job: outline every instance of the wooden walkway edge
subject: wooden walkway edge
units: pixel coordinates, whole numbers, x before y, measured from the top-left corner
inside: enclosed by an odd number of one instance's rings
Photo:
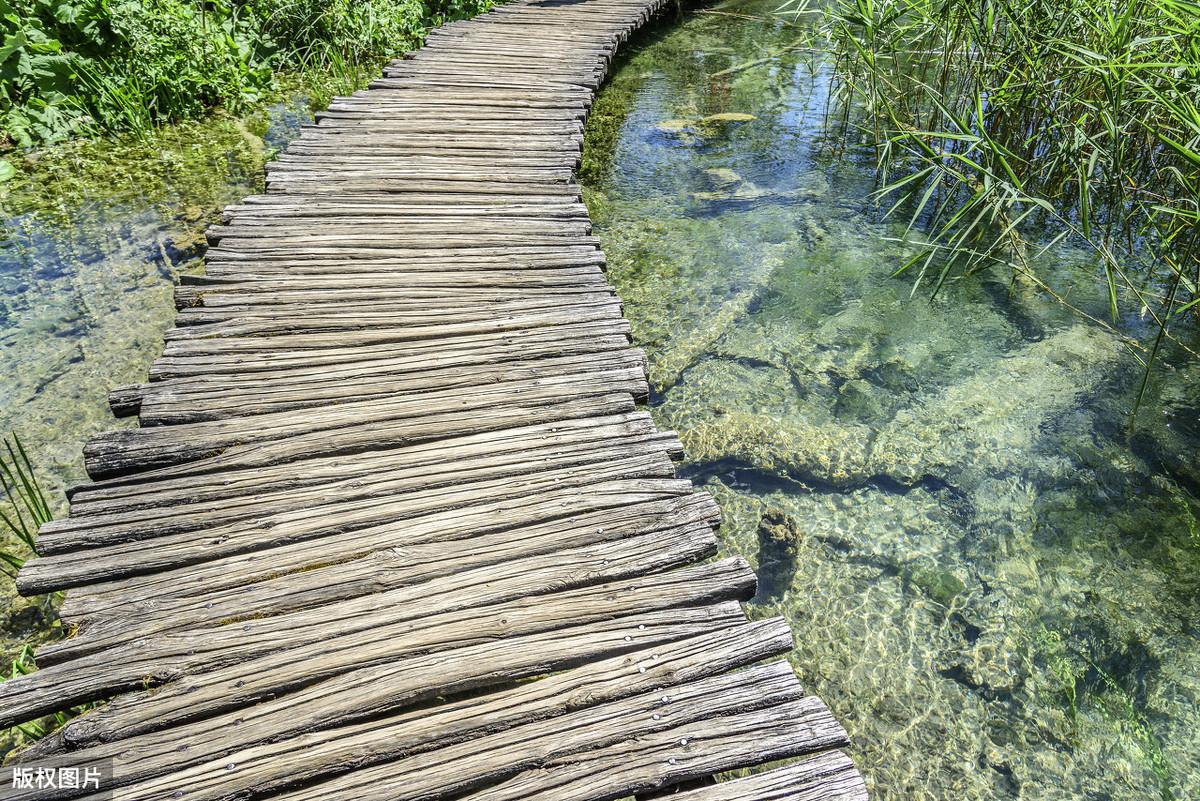
[[[391,64],[370,89],[336,101],[269,168],[266,193],[232,206],[211,233],[206,275],[177,288],[178,321],[146,383],[112,392],[114,413],[139,416],[141,426],[98,436],[84,448],[90,483],[71,489],[71,516],[43,527],[38,553],[17,578],[23,594],[68,590],[61,614],[74,633],[38,652],[38,672],[0,684],[0,726],[14,725],[75,704],[107,700],[17,756],[19,764],[112,765],[102,793],[69,788],[2,789],[3,798],[373,801],[585,801],[669,795],[682,801],[864,800],[863,780],[842,751],[847,735],[820,700],[805,693],[785,659],[793,635],[783,619],[749,622],[739,603],[754,594],[754,572],[742,559],[714,560],[719,512],[712,498],[674,475],[679,442],[634,405],[647,394],[645,357],[631,342],[575,180],[586,113],[619,44],[660,10],[667,0],[522,0],[432,32],[425,48]],[[783,766],[714,784],[710,776],[779,760]]]

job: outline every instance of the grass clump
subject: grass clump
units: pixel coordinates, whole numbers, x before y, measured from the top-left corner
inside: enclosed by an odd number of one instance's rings
[[[819,12],[835,63],[837,108],[832,121],[864,134],[875,150],[881,182],[880,194],[922,234],[917,254],[899,268],[936,292],[948,280],[1001,264],[1016,276],[1070,304],[1067,293],[1038,268],[1038,256],[1063,239],[1090,249],[1107,291],[1107,309],[1078,309],[1114,330],[1122,329],[1122,303],[1149,325],[1150,336],[1131,342],[1131,352],[1148,367],[1178,320],[1200,305],[1200,7],[1194,0],[982,0],[834,0]]]

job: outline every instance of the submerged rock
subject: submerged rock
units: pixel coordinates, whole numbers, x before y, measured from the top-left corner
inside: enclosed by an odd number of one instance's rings
[[[1051,418],[1077,406],[1080,398],[1091,394],[1108,374],[1106,366],[1115,365],[1123,355],[1117,343],[1106,333],[1086,324],[1076,324],[1007,356],[965,380],[947,387],[944,391],[900,412],[878,432],[868,457],[874,472],[884,473],[906,484],[930,474],[956,485],[974,487],[988,476],[1004,474],[1012,469],[1012,453],[1033,452],[1040,437],[1040,427]]]
[[[687,133],[693,130],[694,124],[692,121],[681,119],[668,119],[656,123],[652,128],[659,133],[676,136]]]
[[[945,607],[950,607],[956,599],[966,591],[966,584],[950,570],[933,567],[913,567],[906,571],[906,577],[913,585],[932,600]]]
[[[743,178],[736,172],[728,168],[708,168],[703,171],[710,184],[716,188],[725,189],[729,188],[743,182]]]
[[[704,123],[746,122],[759,119],[752,114],[735,112],[725,112],[707,116],[700,121]]]
[[[879,429],[843,420],[816,423],[801,415],[783,418],[737,410],[722,412],[680,432],[691,460],[712,463],[731,458],[769,473],[786,475],[808,484],[845,487],[883,480],[907,487],[929,479],[970,489],[983,486],[989,476],[1003,475],[1012,469],[1012,453],[1032,450],[1043,422],[1073,407],[1105,377],[1104,365],[1116,363],[1122,354],[1107,335],[1080,323],[997,362],[995,366],[901,411]],[[711,336],[695,340],[692,347],[673,352],[680,365],[711,349]],[[651,371],[651,376],[665,377],[661,360]],[[718,315],[715,332],[728,322]],[[1057,369],[1046,370],[1047,361],[1057,362]]]
[[[766,199],[784,199],[792,196],[791,193],[774,191],[762,188],[752,183],[744,181],[735,186],[731,186],[724,191],[698,192],[690,194],[693,200],[709,203],[743,203],[747,204]]]
[[[796,520],[777,507],[768,507],[763,513],[758,526],[758,588],[756,600],[775,600],[782,596],[790,585],[797,566],[797,561],[803,534]]]
[[[867,457],[871,431],[864,426],[846,425],[812,425],[800,419],[784,420],[766,415],[732,411],[681,431],[680,436],[689,460],[698,463],[732,460],[751,466],[766,473],[791,477],[804,483],[840,487],[862,482],[868,477]]]

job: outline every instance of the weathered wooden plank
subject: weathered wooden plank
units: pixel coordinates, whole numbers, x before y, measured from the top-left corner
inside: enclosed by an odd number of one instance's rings
[[[158,535],[150,549],[137,542],[119,542],[31,559],[22,577],[22,587],[33,593],[103,582],[211,561],[238,554],[336,535],[338,545],[322,544],[332,557],[342,551],[349,542],[360,543],[362,531],[440,510],[464,508],[484,501],[527,496],[556,488],[584,486],[594,482],[630,478],[674,476],[673,467],[665,454],[648,451],[622,454],[606,460],[542,471],[535,476],[511,476],[422,490],[384,500],[371,498],[316,505],[293,512],[267,516],[252,523],[229,524],[218,528]]]
[[[676,801],[868,801],[865,783],[850,758],[840,751],[828,751],[807,757],[790,765],[739,779],[722,782],[710,787],[677,793],[670,797]]]
[[[624,349],[567,356],[523,354],[521,359],[497,360],[491,365],[477,363],[472,370],[466,371],[457,366],[439,369],[429,368],[416,371],[397,371],[394,364],[377,366],[366,362],[357,364],[351,376],[273,375],[256,386],[251,382],[230,382],[230,386],[180,386],[173,382],[159,382],[148,385],[140,400],[138,412],[144,425],[177,424],[300,409],[373,399],[393,398],[444,390],[457,389],[465,392],[502,381],[527,379],[531,380],[620,369],[634,375],[646,376],[646,359],[639,350]],[[633,393],[637,400],[644,400],[647,394],[639,389]]]
[[[561,341],[565,353],[576,352],[582,342],[594,339],[596,348],[584,348],[589,352],[600,349],[628,347],[629,341],[628,324],[623,321],[599,320],[567,323],[525,330],[460,335],[405,342],[401,351],[388,341],[360,343],[351,338],[348,342],[335,342],[291,351],[280,351],[270,348],[269,341],[248,339],[227,353],[216,353],[204,343],[191,343],[157,359],[150,368],[150,380],[157,381],[174,377],[222,374],[236,376],[295,369],[316,369],[395,357],[396,361],[432,367],[453,364],[467,364],[476,359],[486,362],[489,354],[508,354],[551,347]]]
[[[460,742],[473,736],[562,715],[590,705],[702,679],[785,651],[791,647],[791,634],[781,619],[714,629],[709,636],[646,643],[645,623],[637,629],[638,649],[476,699],[445,703],[431,709],[394,714],[372,721],[235,751],[218,766],[202,763],[182,769],[177,750],[157,756],[132,749],[115,754],[114,774],[121,785],[144,781],[129,797],[169,796],[175,787],[187,786],[189,797],[217,801],[251,789],[261,792]],[[70,763],[81,764],[100,757],[85,749],[65,756]],[[166,773],[159,782],[144,779]]]
[[[169,729],[170,737],[144,733],[144,723],[136,720],[127,725],[101,724],[98,709],[72,722],[35,744],[28,752],[31,757],[62,753],[73,748],[80,759],[122,758],[125,763],[148,765],[174,752],[170,767],[175,770],[245,749],[298,737],[312,738],[316,732],[332,730],[378,714],[403,709],[437,697],[442,692],[451,693],[498,684],[700,636],[713,636],[725,629],[745,623],[745,614],[733,602],[709,607],[675,609],[632,615],[554,632],[546,632],[428,654],[334,678],[278,700]],[[674,664],[664,660],[664,670],[651,675],[661,680]],[[232,727],[238,728],[238,739],[227,736]],[[416,713],[434,718],[427,708]],[[651,663],[645,672],[650,673],[657,667]],[[361,705],[355,705],[355,696],[361,696]],[[188,749],[177,747],[186,740]],[[323,707],[316,715],[313,706]]]
[[[668,729],[663,715],[644,714],[648,709],[660,707],[662,688],[651,688],[637,695],[623,695],[596,706],[568,711],[559,716],[544,718],[503,730],[486,733],[477,739],[481,748],[500,750],[507,756],[528,764],[535,748],[546,748],[558,756],[580,751],[589,743],[614,738],[620,734]],[[718,715],[734,706],[735,699],[749,708],[766,707],[796,699],[801,691],[785,665],[777,664],[753,667],[734,675],[707,675],[693,681],[667,684],[665,689],[675,696],[678,710],[672,717],[676,724],[710,715]],[[472,743],[452,743],[439,749],[427,748],[395,761],[379,765],[379,772],[390,767],[422,784],[419,793],[403,797],[420,798],[445,795],[454,786],[470,786],[508,772],[498,757],[480,757],[464,762],[464,774],[454,778],[446,760],[464,756]],[[143,790],[132,788],[129,793],[118,792],[116,798],[140,799],[154,797]],[[338,791],[319,784],[300,797],[316,797],[312,793]],[[194,772],[213,776],[215,764]],[[567,726],[574,726],[564,740],[556,737]]]
[[[106,487],[102,484],[84,485],[73,492],[72,516],[46,523],[39,532],[39,554],[52,554],[103,543],[127,541],[280,511],[310,502],[317,491],[324,499],[370,497],[421,487],[431,488],[460,482],[472,476],[519,474],[534,465],[585,463],[606,454],[640,450],[678,455],[681,446],[674,434],[658,432],[646,413],[638,413],[502,430],[402,448],[390,448],[343,457],[317,458],[278,466]],[[169,517],[162,512],[167,505],[174,511]]]
[[[378,720],[241,750],[226,757],[225,764],[207,763],[170,773],[129,790],[129,798],[153,798],[157,792],[168,796],[173,788],[187,786],[189,797],[198,801],[231,801],[238,793],[271,791],[457,743],[476,736],[566,714],[596,704],[693,682],[784,652],[792,646],[790,631],[781,619],[717,629],[709,635],[665,643],[578,667],[486,696],[442,704],[431,709],[395,714]],[[120,754],[114,772],[126,783],[133,783],[128,777],[155,773],[158,767],[146,759],[129,766]]]
[[[554,553],[563,588],[601,580],[601,575],[612,575],[603,560],[611,558],[602,544],[641,538],[654,548],[653,564],[671,563],[671,553],[700,552],[712,547],[713,500],[702,495],[640,501],[596,511],[578,510],[568,521],[529,521],[522,526],[482,533],[475,537],[404,545],[372,553],[360,559],[315,568],[316,576],[288,574],[205,594],[194,587],[169,587],[162,593],[111,592],[102,596],[84,596],[83,603],[92,602],[92,617],[67,614],[76,624],[74,636],[39,650],[39,661],[44,667],[167,631],[213,628],[245,617],[247,607],[262,615],[286,615],[312,608],[317,601],[348,605],[380,603],[376,594],[392,593],[408,614],[439,613],[460,605],[495,603],[526,593],[531,577],[522,573],[534,558]],[[599,574],[579,573],[572,565],[599,560],[604,568]],[[399,562],[400,552],[412,561]]]
[[[407,218],[326,218],[319,220],[292,221],[278,218],[272,220],[269,226],[249,224],[240,220],[232,225],[210,227],[206,234],[211,243],[227,238],[282,239],[296,237],[299,245],[314,242],[344,240],[359,243],[387,236],[422,234],[431,236],[489,234],[501,231],[510,233],[586,237],[591,234],[591,224],[584,218],[565,219],[472,217],[437,217],[420,223]],[[392,157],[382,155],[380,160]]]
[[[684,725],[646,733],[617,744],[579,754],[553,755],[548,759],[539,759],[536,767],[496,787],[462,797],[471,801],[558,801],[565,799],[616,799],[747,765],[752,765],[846,745],[846,734],[819,699],[808,697],[763,709],[691,720],[687,714],[674,714]],[[394,788],[384,781],[378,787],[378,792],[360,786],[360,799],[386,798]],[[317,798],[302,791],[280,797],[290,799]],[[328,800],[349,796],[325,795]]]
[[[131,577],[89,586],[72,594],[60,613],[67,621],[146,601],[156,608],[165,608],[167,598],[188,598],[185,604],[169,604],[178,618],[178,607],[203,607],[198,619],[223,619],[244,614],[244,609],[287,611],[307,605],[330,602],[377,589],[393,579],[371,574],[390,566],[413,545],[454,540],[508,531],[521,538],[531,530],[555,532],[559,524],[572,534],[578,524],[568,518],[605,510],[618,517],[626,507],[687,496],[687,483],[664,479],[639,478],[601,481],[583,488],[571,487],[544,492],[536,498],[489,502],[462,509],[429,514],[400,524],[374,526],[322,542],[305,541],[275,546],[269,554],[246,553],[217,559],[196,566]],[[235,596],[240,604],[254,599],[259,606],[232,608]]]
[[[408,445],[382,444],[373,449],[356,449],[350,454],[302,456],[269,464],[257,461],[241,468],[230,467],[220,472],[193,474],[186,470],[170,469],[139,477],[139,481],[110,480],[71,487],[72,513],[84,516],[125,513],[134,510],[264,495],[272,491],[310,487],[348,477],[357,477],[398,463],[433,474],[452,469],[451,465],[484,454],[501,454],[572,442],[589,443],[604,437],[640,439],[658,434],[647,413],[629,411],[606,416],[569,418],[542,423],[514,426]],[[69,521],[47,523],[51,534]]]
[[[453,433],[472,433],[510,425],[511,417],[503,412],[533,409],[536,415],[543,410],[553,416],[552,405],[561,405],[565,400],[601,399],[615,392],[645,395],[645,379],[640,369],[617,369],[517,381],[496,382],[467,392],[457,389],[434,391],[419,398],[400,397],[351,402],[331,407],[263,413],[248,419],[226,419],[140,429],[122,429],[95,437],[84,446],[85,465],[91,477],[101,478],[190,462],[210,462],[228,450],[287,439],[295,443],[303,436],[323,435],[341,429],[360,429],[369,425],[382,443],[390,427],[399,441],[413,442],[447,436]]]
[[[332,264],[337,264],[347,271],[353,271],[354,264],[366,261],[376,268],[386,265],[401,269],[436,269],[432,266],[440,263],[452,270],[455,264],[464,265],[458,269],[482,269],[494,265],[501,269],[531,266],[575,266],[591,263],[602,263],[603,257],[592,243],[573,243],[556,241],[546,244],[502,245],[468,245],[435,249],[408,249],[379,254],[344,251],[327,253],[298,252],[284,255],[244,254],[214,254],[207,267],[217,267],[219,276],[222,263],[236,264],[240,271],[251,261],[255,270],[261,270],[272,264],[303,266],[305,262],[320,262],[309,267],[322,270]]]
[[[532,294],[521,297],[493,297],[483,302],[457,298],[446,299],[441,309],[432,309],[430,303],[388,303],[385,297],[376,304],[353,302],[322,304],[307,303],[308,313],[301,316],[294,315],[295,309],[246,304],[238,316],[202,309],[180,311],[179,320],[188,320],[188,330],[177,332],[172,340],[182,340],[215,335],[221,336],[272,335],[276,332],[290,333],[308,330],[332,330],[355,329],[369,326],[392,328],[407,326],[428,328],[443,323],[455,323],[557,311],[586,314],[609,311],[619,318],[621,309],[620,301],[607,291],[592,291],[569,295],[556,293],[548,298]],[[205,320],[208,314],[218,315],[214,320]]]
[[[499,341],[516,336],[526,337],[539,333],[542,329],[559,330],[572,325],[592,324],[599,334],[629,337],[629,322],[613,313],[620,311],[602,307],[596,310],[573,315],[554,311],[524,313],[493,321],[470,321],[418,327],[317,330],[293,333],[279,333],[269,336],[213,336],[171,340],[164,347],[163,365],[199,358],[218,361],[224,358],[235,361],[240,357],[244,363],[281,352],[295,354],[312,351],[314,356],[330,350],[392,346],[408,350],[437,349],[444,342],[464,342],[471,339],[488,339]]]
[[[176,305],[179,309],[201,307],[212,310],[244,305],[248,311],[258,306],[282,305],[363,303],[374,298],[385,304],[425,305],[469,301],[483,303],[545,295],[555,296],[565,301],[572,295],[591,296],[598,294],[610,296],[615,293],[597,266],[577,269],[468,273],[452,273],[427,280],[429,274],[409,273],[394,277],[387,275],[377,281],[376,276],[360,273],[326,276],[246,276],[240,281],[220,280],[176,286],[175,294]]]
[[[353,420],[345,427],[293,435],[281,440],[232,445],[218,452],[205,453],[192,461],[139,471],[135,474],[112,474],[104,479],[106,486],[152,481],[169,477],[196,476],[220,471],[267,467],[305,459],[410,445],[453,437],[556,422],[621,414],[633,411],[634,405],[631,394],[617,392],[598,395],[561,398],[554,394],[519,405],[439,413],[423,420],[423,430],[415,433],[405,421],[366,424]]]
[[[178,743],[190,721],[196,729],[228,735],[230,721],[239,720],[236,739],[226,739],[224,749],[350,722],[413,702],[415,693],[403,681],[387,681],[404,675],[428,653],[436,655],[444,668],[459,660],[472,661],[489,652],[499,660],[546,669],[546,653],[555,655],[551,668],[571,664],[577,657],[547,644],[555,633],[569,642],[575,628],[611,621],[606,629],[620,631],[625,648],[634,647],[637,624],[629,625],[628,618],[671,609],[679,622],[707,618],[713,629],[745,619],[737,605],[714,610],[704,605],[706,599],[744,598],[753,593],[753,572],[730,587],[728,575],[714,573],[711,566],[697,566],[663,575],[671,577],[668,581],[631,580],[626,583],[639,589],[616,592],[604,585],[517,601],[486,610],[467,610],[447,614],[445,630],[428,625],[427,621],[408,621],[347,635],[351,648],[325,648],[319,644],[279,651],[206,674],[179,677],[160,664],[151,680],[175,679],[157,689],[120,696],[64,728],[60,742],[76,747],[110,741],[173,727],[170,737]],[[45,689],[51,677],[43,677],[41,686],[33,674],[0,686],[5,699],[5,719],[20,720],[37,710],[66,702],[69,697],[91,697],[96,687],[67,687],[65,682],[55,689],[56,697]],[[466,689],[449,682],[439,683],[435,692]],[[92,677],[91,683],[112,685],[112,677]],[[707,579],[696,572],[699,567],[709,567]],[[543,653],[529,652],[534,642]],[[249,706],[250,699],[268,699]]]
[[[48,666],[167,632],[210,629],[246,619],[246,603],[261,602],[259,614],[280,617],[330,604],[372,607],[389,597],[409,615],[435,614],[459,607],[499,602],[530,593],[537,578],[517,571],[552,553],[563,562],[554,565],[564,588],[586,584],[616,575],[621,566],[604,562],[609,556],[644,547],[653,549],[650,564],[671,565],[683,554],[700,555],[712,546],[711,520],[702,518],[706,510],[700,505],[670,507],[662,498],[596,511],[581,510],[561,532],[542,521],[515,528],[483,533],[476,539],[426,543],[378,551],[361,559],[315,568],[316,575],[290,574],[203,594],[192,587],[158,595],[130,593],[90,599],[100,614],[82,620],[77,635],[45,651]],[[426,557],[428,566],[398,564],[397,554]],[[579,572],[579,565],[601,566],[600,573]],[[630,545],[605,545],[627,539],[637,541]],[[645,519],[633,519],[635,514],[651,515]],[[542,539],[531,539],[539,531]]]
[[[44,530],[38,552],[45,558],[83,549],[131,543],[203,528],[217,534],[213,527],[227,525],[239,520],[255,519],[257,528],[271,528],[285,521],[270,519],[271,514],[283,514],[296,508],[310,506],[314,511],[334,503],[367,503],[419,491],[430,493],[445,486],[444,498],[464,498],[465,489],[477,481],[521,478],[534,466],[540,471],[565,470],[579,472],[587,467],[625,459],[645,459],[648,475],[659,474],[656,465],[662,467],[661,475],[670,475],[667,452],[679,446],[675,437],[657,433],[620,442],[597,438],[590,441],[571,438],[568,445],[531,443],[529,448],[483,455],[472,454],[464,461],[445,461],[440,472],[430,478],[425,471],[391,458],[362,460],[375,467],[359,467],[338,471],[336,480],[306,481],[301,489],[291,488],[247,496],[243,494],[206,501],[191,500],[187,505],[173,504],[176,513],[165,519],[160,510],[162,503],[151,507],[123,506],[115,513],[76,517]],[[311,505],[318,495],[322,505]]]
[[[406,655],[455,647],[659,609],[749,598],[754,592],[754,575],[746,563],[733,560],[684,568],[648,578],[631,578],[650,564],[659,569],[689,561],[716,548],[710,532],[706,542],[703,536],[671,538],[650,536],[602,544],[576,554],[575,571],[595,570],[603,584],[561,591],[559,582],[569,572],[549,559],[527,576],[513,576],[511,581],[523,581],[523,593],[514,600],[488,606],[461,592],[450,603],[451,611],[415,617],[403,601],[405,591],[369,596],[364,603],[337,604],[319,612],[233,623],[212,629],[174,631],[45,668],[0,684],[0,722],[7,726],[115,692],[160,684],[167,685],[138,700],[137,709],[159,729],[180,717],[198,717],[261,700],[346,671],[394,661]],[[121,705],[115,703],[97,717],[112,716]],[[587,584],[578,578],[568,585]]]
[[[394,799],[398,801],[453,797],[477,799],[536,799],[621,798],[627,789],[648,789],[676,777],[685,778],[756,760],[777,758],[840,744],[846,739],[820,701],[805,697],[786,663],[770,665],[603,705],[359,771],[340,778],[277,796],[290,801],[325,799]],[[488,783],[509,779],[495,788],[483,789]]]

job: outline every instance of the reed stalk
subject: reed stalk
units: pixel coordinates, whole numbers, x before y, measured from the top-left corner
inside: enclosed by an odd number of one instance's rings
[[[850,120],[849,108],[863,108],[858,126],[875,148],[881,197],[891,215],[906,216],[917,253],[896,271],[914,276],[913,292],[925,287],[935,294],[949,281],[1000,265],[1036,287],[1051,288],[1051,278],[1038,272],[1045,251],[1065,240],[1090,250],[1106,288],[1107,310],[1102,312],[1118,328],[1131,309],[1152,331],[1129,350],[1148,374],[1167,341],[1200,358],[1173,330],[1193,323],[1200,308],[1200,4],[1191,0],[979,0],[832,0],[822,8],[794,4],[789,10],[821,16],[816,29],[826,40],[836,69],[835,93],[844,111],[833,120]]]

